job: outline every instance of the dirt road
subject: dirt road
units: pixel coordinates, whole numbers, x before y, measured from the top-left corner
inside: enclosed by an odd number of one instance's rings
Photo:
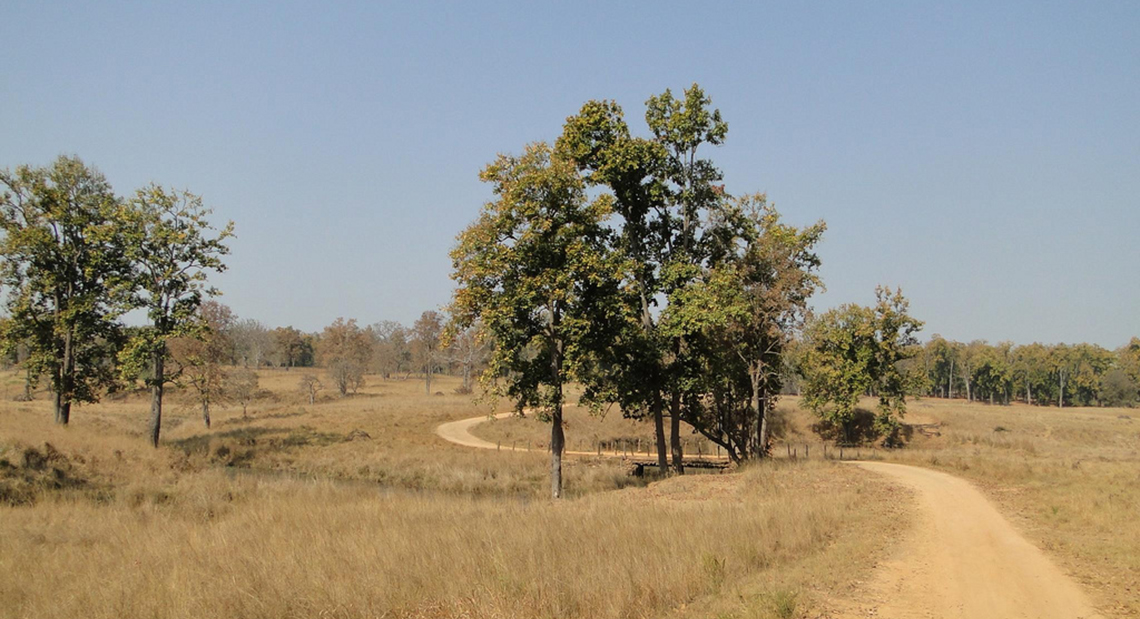
[[[1021,536],[975,487],[963,480],[944,473],[917,467],[877,462],[859,462],[858,466],[889,477],[914,491],[919,505],[913,528],[899,546],[894,557],[875,568],[864,598],[846,602],[837,616],[842,618],[873,617],[880,619],[926,618],[943,619],[1080,619],[1104,618],[1093,609],[1083,592],[1040,551]]]
[[[479,416],[441,424],[436,429],[436,434],[447,441],[464,446],[485,449],[497,449],[496,444],[474,436],[470,431],[474,426],[489,420],[489,416]],[[513,416],[513,412],[495,414],[496,418],[501,419]]]

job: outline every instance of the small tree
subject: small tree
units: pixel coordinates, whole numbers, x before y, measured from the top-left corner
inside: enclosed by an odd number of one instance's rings
[[[697,382],[704,394],[690,402],[690,421],[700,433],[724,448],[733,460],[767,455],[771,426],[769,414],[783,385],[785,351],[807,315],[809,299],[822,284],[816,272],[821,262],[813,250],[825,228],[823,222],[801,229],[782,223],[779,214],[762,193],[741,197],[732,207],[716,213],[718,217],[711,225],[718,243],[711,251],[722,255],[691,288],[676,318],[701,327],[689,338],[702,367]]]
[[[423,370],[425,379],[425,391],[426,395],[431,395],[431,379],[439,360],[440,339],[443,333],[443,318],[437,311],[425,311],[415,323],[412,332],[412,350],[413,358],[417,366]]]
[[[225,396],[225,373],[222,366],[228,361],[232,346],[229,330],[235,320],[229,307],[215,301],[204,301],[198,310],[198,319],[203,328],[194,335],[172,339],[169,344],[172,360],[179,367],[179,371],[190,385],[201,408],[204,423],[207,428],[211,427],[210,405],[223,403]]]
[[[242,405],[243,418],[247,418],[247,406],[257,397],[259,390],[259,378],[257,372],[249,368],[238,367],[232,369],[226,373],[226,393],[228,397]]]
[[[200,197],[188,192],[179,192],[153,185],[138,191],[125,210],[128,255],[136,269],[137,305],[146,309],[151,325],[138,332],[121,356],[127,376],[139,376],[144,363],[150,365],[146,382],[152,393],[149,434],[150,441],[156,448],[159,442],[163,396],[166,383],[177,377],[168,375],[165,364],[169,356],[168,341],[173,338],[194,335],[204,327],[196,316],[204,294],[210,296],[218,294],[215,288],[205,286],[207,271],[221,272],[226,268],[220,257],[230,253],[224,241],[234,233],[232,221],[216,233],[207,220],[210,210],[204,207]]]
[[[341,396],[346,396],[350,390],[354,393],[363,385],[365,372],[372,355],[371,338],[367,332],[359,328],[354,318],[347,321],[339,317],[334,323],[325,328],[318,343],[318,349],[321,360],[327,369]]]
[[[307,395],[310,407],[315,404],[316,394],[324,387],[317,376],[310,374],[306,374],[301,377],[298,387],[301,392]]]
[[[472,378],[476,369],[487,361],[492,349],[492,343],[489,336],[482,327],[481,323],[477,323],[466,329],[447,334],[445,355],[449,361],[459,364],[462,375],[462,393],[472,393]]]
[[[235,322],[231,330],[234,349],[233,353],[234,363],[247,367],[260,368],[271,353],[274,345],[273,337],[268,328],[255,319],[244,319]]]
[[[394,321],[382,321],[370,327],[373,339],[373,366],[376,372],[380,373],[385,379],[410,367],[412,354],[408,331],[403,325]]]
[[[852,433],[859,396],[873,390],[879,401],[874,428],[893,442],[899,419],[905,414],[905,398],[911,379],[899,363],[918,354],[916,334],[923,324],[906,314],[908,303],[900,292],[881,287],[876,290],[878,301],[874,308],[848,304],[827,312],[811,323],[807,330],[807,350],[804,356],[802,370],[805,377],[804,403],[825,421],[839,428],[841,441],[851,443],[855,438]]]

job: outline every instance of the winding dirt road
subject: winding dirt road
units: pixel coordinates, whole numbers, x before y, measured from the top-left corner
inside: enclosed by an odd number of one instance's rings
[[[974,486],[962,479],[937,471],[905,465],[877,462],[855,462],[856,466],[887,477],[915,493],[917,514],[912,528],[900,542],[895,556],[875,567],[868,584],[856,600],[839,601],[836,618],[921,619],[1103,619],[1082,591],[1038,549],[1021,536]],[[443,439],[467,447],[496,449],[498,445],[472,435],[470,429],[489,418],[483,416],[441,424],[435,432]],[[512,413],[496,415],[500,419]]]
[[[917,500],[915,524],[901,544],[896,556],[875,568],[864,599],[850,601],[838,616],[843,618],[872,617],[887,619],[933,618],[938,619],[1104,619],[1092,607],[1085,594],[1038,549],[1021,536],[976,488],[964,480],[944,473],[918,467],[878,462],[857,462],[857,466],[881,474],[914,491]]]
[[[498,445],[475,436],[470,431],[473,427],[489,420],[489,416],[479,416],[441,424],[436,429],[436,434],[445,440],[462,446],[485,449],[497,449]],[[513,416],[513,412],[495,414],[495,419],[501,419]]]

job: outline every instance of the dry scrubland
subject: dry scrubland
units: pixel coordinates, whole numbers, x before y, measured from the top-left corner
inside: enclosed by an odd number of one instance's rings
[[[883,548],[892,528],[906,525],[899,491],[854,469],[828,462],[773,463],[730,475],[670,479],[644,487],[613,460],[575,459],[568,466],[569,501],[547,501],[547,458],[541,453],[500,454],[443,444],[432,432],[439,423],[489,412],[452,392],[455,383],[445,378],[432,386],[447,395],[425,396],[421,382],[372,380],[359,396],[340,399],[327,394],[310,408],[294,387],[302,372],[261,372],[264,395],[251,406],[248,420],[235,405],[214,411],[215,428],[204,430],[193,406],[176,394],[168,401],[163,448],[149,449],[143,437],[148,401],[137,395],[77,410],[68,429],[52,425],[47,400],[0,403],[0,476],[6,499],[0,511],[0,612],[3,617],[691,617],[811,617],[829,596],[842,593]],[[5,374],[0,392],[19,393],[20,376]]]

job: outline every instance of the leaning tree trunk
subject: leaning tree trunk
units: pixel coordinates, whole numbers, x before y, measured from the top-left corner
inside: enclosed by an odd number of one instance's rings
[[[153,375],[151,379],[151,409],[149,425],[150,441],[156,449],[159,445],[159,441],[161,425],[163,392],[164,388],[164,373],[165,347],[160,345],[152,354]]]

